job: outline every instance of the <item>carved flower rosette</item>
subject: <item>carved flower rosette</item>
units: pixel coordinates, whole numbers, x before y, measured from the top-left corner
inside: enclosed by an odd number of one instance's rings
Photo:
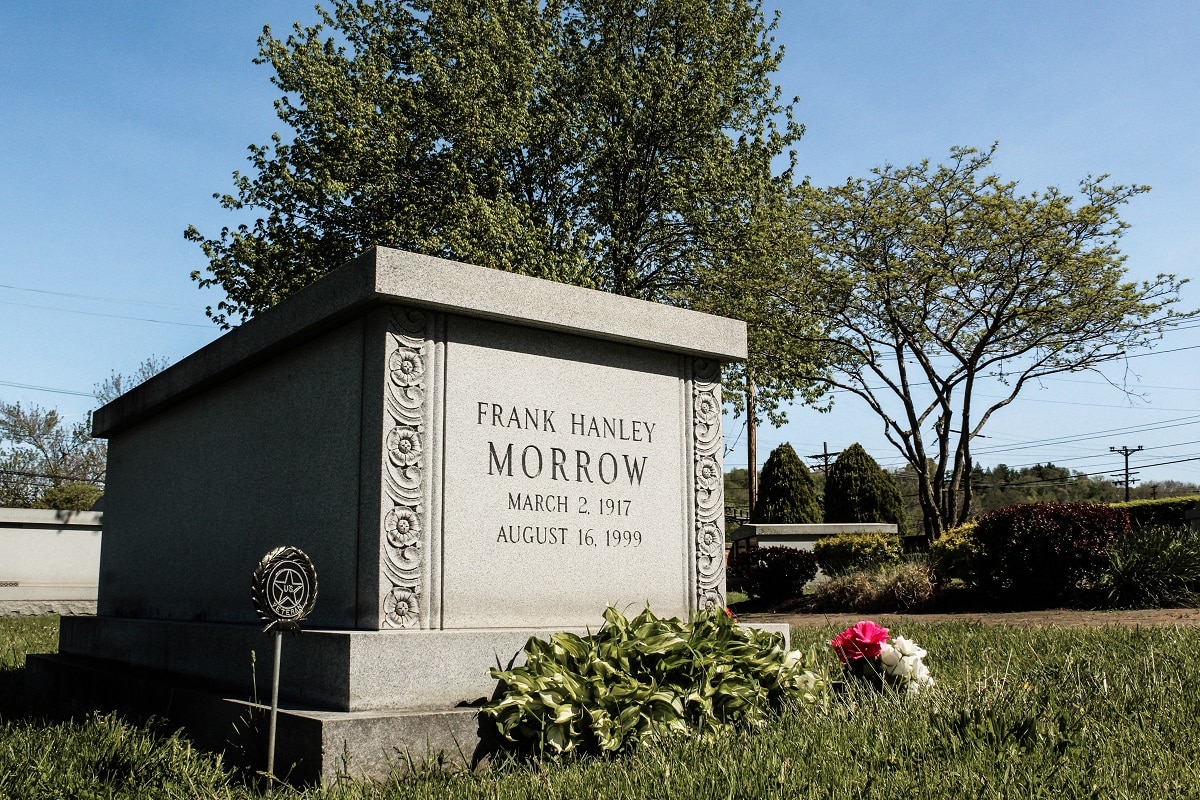
[[[695,461],[695,499],[697,602],[699,608],[720,607],[724,605],[723,587],[724,571],[723,491],[720,382],[720,367],[716,362],[697,360],[694,364],[692,408]]]
[[[387,508],[382,521],[383,547],[384,598],[381,611],[381,626],[391,628],[414,628],[421,627],[424,530],[422,495],[424,475],[425,436],[424,421],[426,396],[425,315],[419,311],[397,310],[390,319],[387,332],[388,350],[386,358],[385,407],[387,429],[384,438],[384,498]]]

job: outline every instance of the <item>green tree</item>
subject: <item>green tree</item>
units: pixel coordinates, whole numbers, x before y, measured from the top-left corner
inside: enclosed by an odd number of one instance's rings
[[[233,175],[233,192],[214,196],[244,221],[209,238],[192,225],[184,235],[201,247],[210,264],[192,278],[227,294],[208,314],[224,328],[250,317],[374,245],[383,245],[745,319],[750,327],[750,359],[726,372],[727,398],[739,413],[753,387],[752,426],[764,415],[782,425],[784,403],[799,393],[808,403],[818,400],[810,375],[821,371],[815,347],[759,323],[772,318],[771,299],[758,290],[752,266],[779,258],[779,242],[793,235],[788,211],[794,192],[795,144],[803,133],[772,77],[784,55],[757,0],[334,0],[315,26],[295,26],[285,39],[264,28],[257,61],[273,68],[279,118],[291,132],[250,148],[250,171]]]
[[[1047,463],[1013,469],[1001,463],[990,469],[974,468],[971,476],[973,499],[972,515],[978,516],[993,510],[1013,505],[1035,503],[1111,503],[1121,500],[1121,492],[1108,480]]]
[[[0,403],[0,506],[9,507],[89,510],[101,496],[106,475],[107,447],[105,440],[91,438],[90,419],[68,427],[55,409]],[[152,356],[143,361],[132,375],[126,376],[114,371],[104,382],[95,385],[94,394],[99,404],[104,404],[158,373],[168,365],[168,359]]]
[[[32,504],[32,508],[59,510],[86,511],[93,508],[103,495],[104,491],[101,487],[95,484],[79,482],[75,483],[65,483],[59,486],[46,489],[38,500]]]
[[[0,403],[0,506],[26,508],[35,506],[47,491],[56,490],[71,484],[82,483],[102,485],[106,469],[106,442],[90,438],[89,427],[87,422],[66,426],[57,411],[36,406],[24,407],[20,404]]]
[[[748,473],[746,469],[737,468],[724,473],[724,497],[725,505],[740,508],[748,506]]]
[[[871,179],[855,179],[828,189],[806,188],[803,200],[794,206],[796,228],[804,231],[809,247],[793,249],[787,269],[766,290],[774,296],[778,324],[797,339],[820,346],[830,370],[825,385],[857,395],[883,420],[887,437],[913,467],[928,537],[966,520],[972,506],[971,443],[994,413],[1011,403],[1030,382],[1049,375],[1093,369],[1157,340],[1165,329],[1198,312],[1175,312],[1181,281],[1168,274],[1140,284],[1129,281],[1117,243],[1127,226],[1118,216],[1119,208],[1148,187],[1107,185],[1105,176],[1082,180],[1079,201],[1052,187],[1039,194],[1019,195],[1015,184],[986,173],[996,148],[986,151],[954,147],[949,164],[878,168]],[[821,335],[812,336],[814,319],[820,322]]]
[[[760,480],[758,503],[754,511],[754,523],[803,524],[817,523],[823,518],[811,474],[789,443],[784,443],[772,451],[763,467]]]
[[[824,486],[824,520],[828,523],[895,523],[898,527],[898,533],[902,536],[907,534],[908,528],[901,496],[895,481],[859,444],[855,443],[841,452],[829,469]]]
[[[700,272],[722,268],[762,226],[755,219],[765,208],[780,209],[792,187],[791,166],[775,175],[772,165],[802,134],[771,78],[782,58],[757,0],[335,0],[313,27],[296,26],[284,40],[263,29],[257,61],[273,68],[279,119],[292,130],[250,150],[250,173],[234,172],[234,193],[217,196],[223,207],[258,218],[209,238],[190,226],[185,236],[200,245],[209,261],[207,275],[192,274],[202,286],[220,286],[227,295],[209,315],[226,327],[265,309],[372,245],[384,245],[661,301],[692,304]]]

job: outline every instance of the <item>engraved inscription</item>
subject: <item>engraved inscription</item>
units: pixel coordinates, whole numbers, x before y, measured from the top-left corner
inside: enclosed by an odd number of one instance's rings
[[[684,616],[695,605],[692,463],[691,359],[608,342],[539,335],[508,325],[472,321],[469,325],[448,317],[445,363],[444,441],[438,455],[445,488],[439,521],[442,583],[441,624],[447,628],[530,625],[551,627],[594,618],[609,603],[625,609],[649,605],[658,612]]]
[[[496,478],[601,485],[619,492],[622,487],[638,488],[646,478],[651,456],[589,447],[590,442],[561,446],[486,439],[486,475]],[[475,402],[475,421],[478,426],[553,434],[562,437],[592,438],[652,446],[658,421],[509,405],[482,400]],[[562,518],[544,525],[507,522],[499,526],[496,543],[550,546],[637,548],[644,542],[643,531],[629,528],[602,528],[564,525]],[[594,515],[600,517],[630,517],[635,511],[634,499],[618,495],[558,494],[533,491],[508,491],[505,512],[531,512],[552,515]],[[567,425],[556,426],[556,417]]]

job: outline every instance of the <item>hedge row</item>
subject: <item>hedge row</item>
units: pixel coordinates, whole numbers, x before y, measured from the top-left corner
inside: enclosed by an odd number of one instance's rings
[[[985,590],[997,600],[1013,607],[1045,607],[1059,605],[1154,607],[1193,603],[1200,592],[1200,533],[1177,522],[1180,504],[1149,501],[1140,504],[1142,525],[1133,525],[1129,507],[1094,504],[1032,504],[1008,507],[991,512],[975,522],[949,530],[931,544],[931,563],[941,581],[957,579]],[[1162,524],[1155,520],[1169,520],[1176,524]],[[1181,505],[1191,509],[1192,501]]]
[[[1114,508],[1126,510],[1130,514],[1131,525],[1135,528],[1146,528],[1156,526],[1180,527],[1189,524],[1185,514],[1200,503],[1200,495],[1142,500],[1110,504]]]
[[[819,539],[814,546],[814,552],[821,569],[828,575],[835,577],[858,571],[870,570],[898,563],[902,560],[903,547],[899,536],[880,532],[850,532]]]
[[[1105,553],[1116,539],[1131,532],[1130,517],[1127,511],[1098,504],[1039,503],[1006,507],[991,512],[978,519],[974,535],[981,549],[975,565],[978,583],[993,594],[1005,597],[1019,605],[1047,605],[1076,602],[1097,584],[1106,563]]]
[[[817,559],[813,552],[785,547],[759,547],[745,551],[729,564],[726,577],[728,587],[769,602],[777,602],[800,596],[805,585],[815,577],[818,571]]]

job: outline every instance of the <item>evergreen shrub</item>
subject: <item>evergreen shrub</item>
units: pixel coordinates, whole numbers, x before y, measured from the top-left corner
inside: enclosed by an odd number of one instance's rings
[[[807,524],[820,523],[822,516],[815,484],[809,471],[789,443],[784,443],[771,452],[761,472],[753,523],[793,524]]]
[[[727,571],[727,581],[730,586],[769,603],[773,603],[798,597],[803,593],[804,586],[815,577],[818,571],[817,557],[813,552],[785,547],[758,547],[743,552],[731,562]]]
[[[1137,500],[1124,503],[1112,503],[1111,507],[1127,510],[1130,516],[1133,528],[1145,528],[1157,526],[1180,527],[1189,525],[1185,513],[1200,503],[1200,495],[1190,495],[1192,496]]]
[[[852,532],[822,538],[815,543],[814,552],[821,569],[828,575],[835,577],[859,571],[876,569],[901,562],[904,547],[899,536],[880,532]]]
[[[977,523],[972,521],[945,531],[930,545],[930,559],[938,579],[945,581],[957,579],[973,585],[976,581],[977,564],[982,552],[981,547],[975,535]]]
[[[829,523],[883,522],[897,524],[900,537],[907,535],[908,527],[902,498],[893,477],[883,469],[857,442],[843,451],[829,468],[824,487],[824,522]]]
[[[1131,531],[1128,511],[1098,504],[1038,503],[1012,506],[990,512],[979,519],[975,531],[980,550],[977,566],[978,582],[998,598],[1025,607],[1076,603],[1086,598],[1095,586],[1107,563],[1107,550],[1118,539]]]
[[[1200,591],[1200,532],[1181,526],[1151,526],[1135,529],[1114,541],[1108,550],[1106,567],[1097,587],[1099,599],[1106,605],[1119,608],[1164,607],[1196,604]]]

